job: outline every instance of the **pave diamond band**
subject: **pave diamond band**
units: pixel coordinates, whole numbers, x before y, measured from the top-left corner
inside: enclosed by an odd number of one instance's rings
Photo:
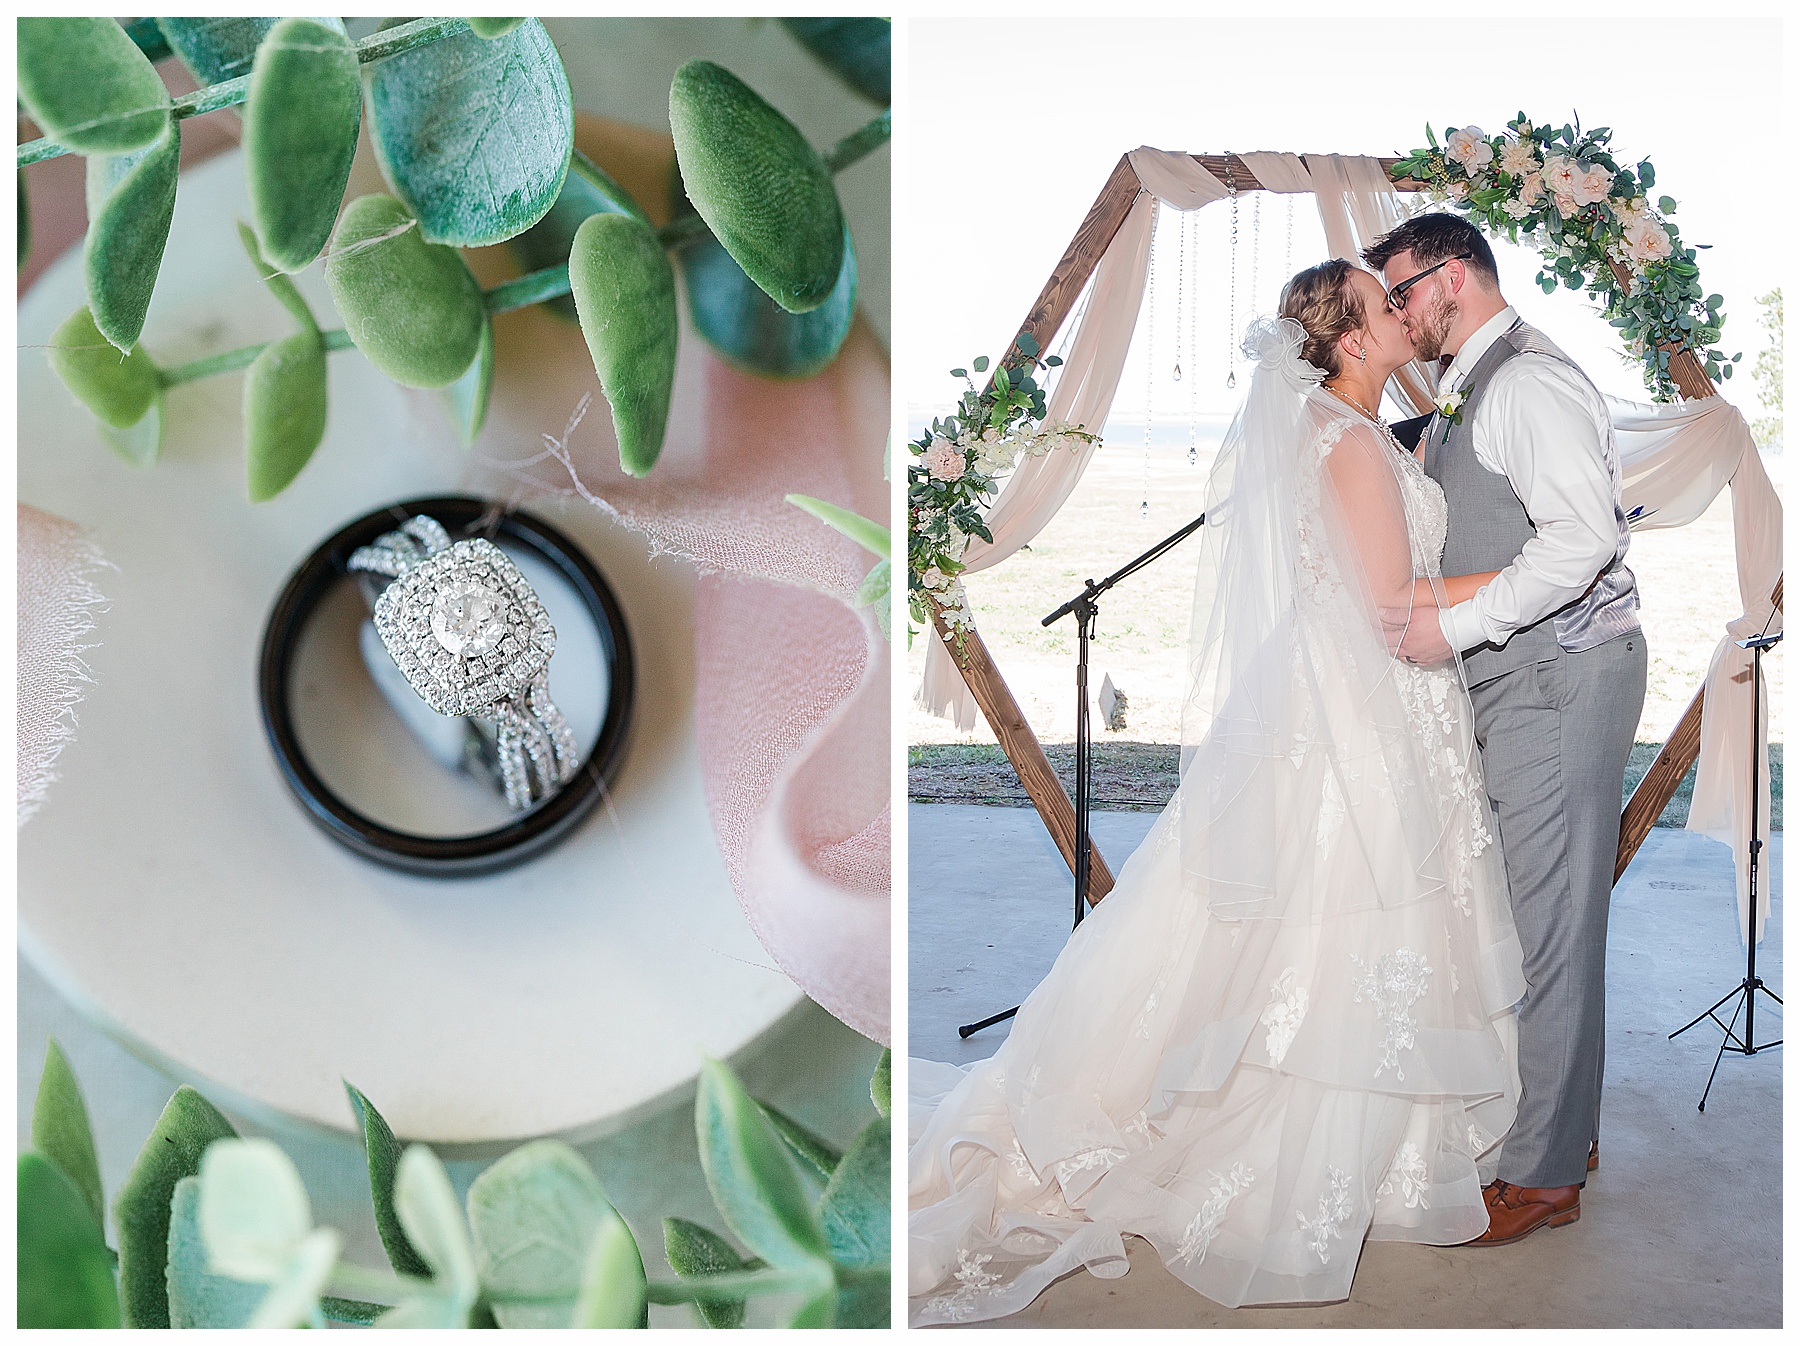
[[[374,600],[373,622],[385,648],[414,691],[437,713],[494,722],[498,774],[510,806],[521,811],[548,797],[577,773],[579,754],[571,728],[549,695],[548,668],[557,637],[536,591],[505,552],[483,537],[453,542],[440,522],[421,514],[351,554],[348,570],[391,579]]]

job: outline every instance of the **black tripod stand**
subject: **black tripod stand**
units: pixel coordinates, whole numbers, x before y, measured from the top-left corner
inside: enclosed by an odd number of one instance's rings
[[[1748,859],[1748,895],[1749,917],[1747,972],[1742,982],[1705,1012],[1669,1036],[1671,1040],[1709,1018],[1725,1033],[1698,1107],[1703,1112],[1723,1054],[1728,1050],[1747,1057],[1781,1045],[1781,1039],[1757,1045],[1754,1033],[1755,994],[1759,991],[1781,1006],[1781,998],[1768,989],[1756,972],[1756,941],[1754,935],[1758,903],[1759,859],[1764,843],[1758,834],[1758,813],[1760,805],[1761,725],[1760,699],[1762,655],[1782,639],[1781,633],[1759,635],[1736,643],[1753,652],[1751,802]],[[1729,1024],[1719,1019],[1717,1013],[1725,1003],[1736,1001]],[[1740,1013],[1744,1019],[1744,1032],[1740,1039],[1736,1027]]]
[[[1089,725],[1088,673],[1090,644],[1097,615],[1096,599],[1118,582],[1153,562],[1203,526],[1208,516],[1204,513],[1101,581],[1088,580],[1084,590],[1041,620],[1046,628],[1072,612],[1076,616],[1078,637],[1075,778],[1074,906],[1073,925],[1078,926],[1087,912],[1092,849],[1089,813],[1091,731]],[[1015,1016],[1017,1006],[957,1029],[961,1039]]]

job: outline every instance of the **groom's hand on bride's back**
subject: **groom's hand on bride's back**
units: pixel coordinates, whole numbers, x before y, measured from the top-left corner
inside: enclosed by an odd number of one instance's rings
[[[1436,608],[1383,608],[1379,609],[1384,631],[1391,651],[1397,658],[1417,665],[1432,665],[1448,661],[1453,653],[1442,633]]]

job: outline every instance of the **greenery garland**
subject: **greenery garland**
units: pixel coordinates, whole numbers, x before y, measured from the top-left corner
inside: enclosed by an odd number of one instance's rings
[[[1521,111],[1501,136],[1488,137],[1479,127],[1449,128],[1442,147],[1427,124],[1427,144],[1392,166],[1391,177],[1424,182],[1428,200],[1452,205],[1495,236],[1536,246],[1544,261],[1537,281],[1547,295],[1560,287],[1586,290],[1642,366],[1646,384],[1657,401],[1670,401],[1680,393],[1670,373],[1670,356],[1683,347],[1693,350],[1712,380],[1729,378],[1742,352],[1727,358],[1715,347],[1723,327],[1722,296],[1703,292],[1696,260],[1697,245],[1685,246],[1672,219],[1677,203],[1667,195],[1649,201],[1656,177],[1649,159],[1622,168],[1608,149],[1611,129],[1537,126]]]

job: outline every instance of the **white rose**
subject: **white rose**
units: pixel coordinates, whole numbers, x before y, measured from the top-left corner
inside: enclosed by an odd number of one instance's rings
[[[1493,148],[1479,127],[1471,126],[1450,131],[1446,139],[1446,153],[1463,167],[1466,173],[1473,175],[1493,161]]]
[[[1603,166],[1596,164],[1589,166],[1575,179],[1571,194],[1579,206],[1591,205],[1606,199],[1614,174]]]
[[[1646,198],[1640,196],[1625,202],[1614,202],[1613,208],[1621,226],[1627,229],[1639,222],[1651,218]]]
[[[923,464],[931,478],[947,481],[958,479],[964,474],[967,464],[965,457],[954,444],[942,436],[935,436],[922,456]]]
[[[1519,199],[1505,201],[1502,208],[1512,219],[1522,219],[1531,213],[1531,207]]]
[[[1519,200],[1528,207],[1537,205],[1542,201],[1544,194],[1544,186],[1541,173],[1531,172],[1525,175],[1520,185]]]
[[[1529,140],[1509,140],[1503,145],[1500,155],[1500,168],[1514,177],[1522,177],[1539,167],[1534,142]]]
[[[1672,254],[1672,240],[1666,231],[1652,219],[1643,218],[1630,225],[1625,231],[1625,253],[1630,260],[1641,267],[1653,262],[1665,260]]]

